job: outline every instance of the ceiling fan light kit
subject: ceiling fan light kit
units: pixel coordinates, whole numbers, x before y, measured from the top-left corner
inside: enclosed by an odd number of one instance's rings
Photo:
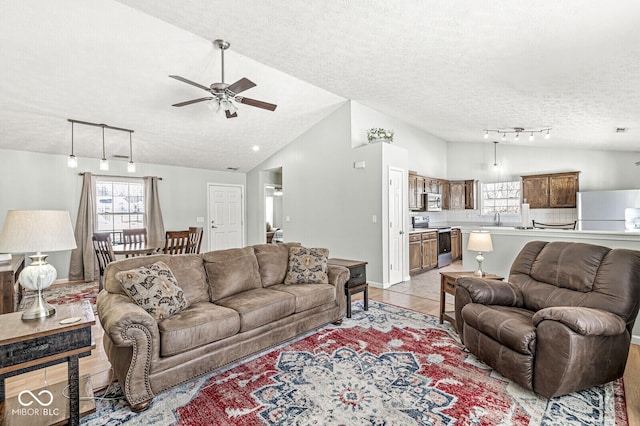
[[[514,139],[517,142],[520,138],[520,134],[525,133],[529,133],[528,140],[530,141],[534,141],[534,134],[539,133],[544,135],[544,139],[550,139],[550,132],[553,128],[532,129],[528,129],[521,127],[513,127],[515,128],[501,129],[483,129],[484,135],[483,134],[484,139],[488,139],[491,132],[492,133],[498,133],[501,137],[501,141],[505,141],[507,137],[507,134],[515,134]]]
[[[105,128],[129,133],[129,142],[130,148],[129,161],[127,167],[127,171],[134,174],[136,170],[136,166],[133,160],[132,149],[132,134],[134,130],[116,127],[101,123],[95,123],[71,119],[68,119],[72,126],[71,139],[71,153],[67,159],[67,166],[70,168],[78,168],[78,162],[77,158],[74,154],[74,124],[81,124],[90,126],[101,127],[102,129],[102,157],[99,164],[99,169],[103,171],[109,171],[109,162],[106,157],[105,146]]]
[[[171,106],[180,107],[201,102],[208,101],[207,105],[212,111],[215,107],[217,113],[223,109],[227,118],[233,118],[237,117],[237,107],[233,102],[240,103],[255,107],[272,111],[276,109],[277,105],[237,95],[257,85],[246,78],[243,78],[230,85],[225,83],[224,66],[224,51],[230,47],[230,43],[221,39],[217,39],[212,42],[221,52],[221,82],[213,83],[208,87],[177,75],[168,75],[170,77],[209,92],[210,96],[177,103]]]

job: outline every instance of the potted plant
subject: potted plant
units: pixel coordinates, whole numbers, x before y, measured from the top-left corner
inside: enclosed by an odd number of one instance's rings
[[[394,132],[393,130],[380,128],[371,128],[367,130],[367,136],[369,143],[371,143],[379,141],[389,143],[393,143]]]

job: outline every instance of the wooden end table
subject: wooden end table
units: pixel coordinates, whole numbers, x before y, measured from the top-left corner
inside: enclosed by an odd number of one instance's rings
[[[440,272],[441,276],[440,297],[440,308],[439,321],[441,325],[445,319],[451,323],[456,329],[455,311],[445,311],[446,297],[446,293],[455,296],[455,293],[457,285],[457,279],[463,277],[473,277],[480,278],[472,271],[462,271],[460,272]],[[498,275],[487,273],[486,272],[482,279],[502,280],[505,278]]]
[[[92,325],[96,324],[92,307],[88,300],[83,302],[56,306],[56,313],[49,317],[32,320],[21,320],[22,311],[0,316],[0,410],[6,415],[23,415],[19,409],[15,414],[5,412],[5,378],[17,375],[41,368],[65,362],[68,362],[69,408],[69,425],[76,425],[80,424],[79,377],[79,357],[88,356],[95,347],[92,336]],[[53,394],[47,390],[33,393],[30,389],[24,389],[28,406],[24,402],[25,416],[38,414],[38,416],[54,414],[48,408],[54,399]],[[67,324],[62,320],[79,317],[77,321]],[[62,398],[59,394],[54,398]]]
[[[333,265],[342,266],[348,268],[350,272],[350,278],[345,284],[345,294],[347,299],[346,303],[347,313],[347,318],[351,318],[352,314],[351,303],[351,296],[360,292],[364,292],[364,310],[368,311],[368,284],[366,280],[366,266],[368,262],[362,261],[334,258],[328,259],[328,264]]]

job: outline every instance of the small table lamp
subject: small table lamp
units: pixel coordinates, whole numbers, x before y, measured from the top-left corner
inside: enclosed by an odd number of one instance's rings
[[[23,312],[22,319],[35,319],[49,316],[55,314],[55,308],[47,303],[42,296],[42,290],[47,288],[54,282],[57,277],[56,269],[46,261],[47,255],[40,252],[64,251],[76,248],[76,242],[68,211],[26,210],[10,210],[7,214],[2,231],[0,233],[0,252],[21,253],[37,253],[29,256],[33,261],[20,273],[19,280],[21,285],[29,290],[38,290],[38,295],[32,306]]]
[[[467,246],[467,250],[472,251],[478,252],[476,259],[478,263],[478,270],[474,274],[477,276],[484,276],[485,274],[482,270],[482,263],[484,260],[483,252],[489,252],[493,251],[492,239],[490,233],[487,231],[470,231],[469,238]]]

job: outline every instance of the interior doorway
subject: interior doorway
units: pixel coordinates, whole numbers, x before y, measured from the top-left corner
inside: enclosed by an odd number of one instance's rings
[[[232,248],[244,247],[244,230],[243,219],[244,215],[243,194],[243,187],[239,185],[230,185],[208,184],[208,226],[210,251]]]
[[[265,234],[264,241],[268,243],[275,242],[283,242],[284,236],[284,223],[283,202],[284,190],[282,184],[282,169],[279,168],[265,171],[264,198],[264,212]]]

